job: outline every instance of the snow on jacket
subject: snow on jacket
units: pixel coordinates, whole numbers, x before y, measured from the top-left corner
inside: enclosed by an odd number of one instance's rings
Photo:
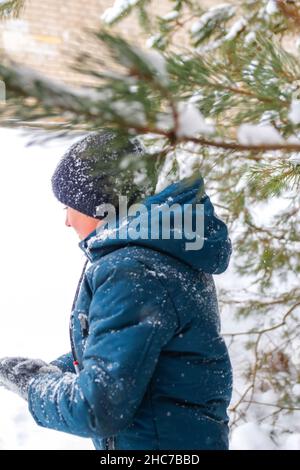
[[[38,377],[31,382],[29,393],[29,410],[39,425],[79,436],[92,438],[96,449],[150,450],[169,449],[228,449],[228,419],[227,412],[232,390],[232,371],[227,349],[220,332],[219,312],[213,275],[224,272],[228,265],[231,253],[231,244],[226,225],[216,215],[208,195],[203,191],[203,178],[172,183],[161,192],[143,200],[144,205],[169,203],[187,204],[196,202],[204,204],[204,245],[199,251],[185,250],[185,239],[118,239],[104,236],[101,230],[95,231],[79,243],[91,263],[85,272],[73,310],[71,338],[75,357],[79,364],[80,372],[76,376],[73,364],[73,355],[69,353],[52,362],[64,370],[63,374],[52,373]]]

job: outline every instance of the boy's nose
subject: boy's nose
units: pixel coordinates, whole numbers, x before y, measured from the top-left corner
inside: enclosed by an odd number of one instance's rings
[[[71,226],[68,220],[68,216],[66,213],[65,224],[67,227],[71,227]]]

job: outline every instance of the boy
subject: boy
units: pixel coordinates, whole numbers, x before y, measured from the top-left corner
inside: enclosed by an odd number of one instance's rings
[[[204,191],[202,178],[186,179],[172,184],[159,193],[145,198],[139,187],[117,164],[122,156],[130,155],[139,158],[143,151],[137,140],[124,142],[116,132],[104,129],[91,134],[72,146],[56,168],[52,180],[54,194],[66,207],[66,225],[75,229],[81,240],[79,244],[87,258],[73,303],[70,325],[71,351],[48,364],[40,360],[13,357],[0,360],[0,383],[27,400],[31,414],[38,425],[85,437],[92,438],[96,449],[151,450],[169,449],[182,450],[194,449],[219,450],[228,449],[228,423],[227,408],[231,399],[232,383],[232,371],[227,349],[220,332],[219,311],[213,275],[226,271],[231,253],[231,244],[226,225],[215,214],[211,201]],[[148,225],[143,222],[141,230],[144,236],[136,236],[137,216],[125,218],[126,233],[119,203],[119,193],[128,197],[128,206],[142,202],[146,214],[152,217],[151,224],[161,229],[162,223],[156,208],[174,208],[170,237],[162,236],[160,231],[153,236],[145,236],[150,234]],[[178,232],[176,213],[189,206],[192,218],[196,219],[198,202],[203,209],[203,232],[201,249],[187,248],[191,233]],[[107,223],[112,219],[114,223],[107,228]],[[99,211],[103,204],[107,211]]]

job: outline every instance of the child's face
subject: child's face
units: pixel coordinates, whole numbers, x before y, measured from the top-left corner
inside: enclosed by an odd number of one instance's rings
[[[95,230],[97,226],[101,225],[102,221],[98,219],[88,216],[70,207],[66,206],[66,214],[65,225],[74,229],[78,235],[81,240],[87,237],[91,232]]]

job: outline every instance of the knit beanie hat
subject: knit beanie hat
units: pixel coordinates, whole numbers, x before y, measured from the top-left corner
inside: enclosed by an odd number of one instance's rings
[[[72,145],[62,158],[56,168],[51,180],[54,194],[60,202],[89,216],[100,219],[104,217],[97,216],[96,210],[99,205],[105,203],[113,204],[118,212],[119,195],[127,196],[127,201],[129,206],[137,201],[142,195],[142,190],[134,183],[132,171],[120,168],[120,162],[123,157],[133,156],[137,158],[143,154],[144,150],[143,146],[137,138],[129,138],[112,129],[103,129],[100,131],[94,132]]]

